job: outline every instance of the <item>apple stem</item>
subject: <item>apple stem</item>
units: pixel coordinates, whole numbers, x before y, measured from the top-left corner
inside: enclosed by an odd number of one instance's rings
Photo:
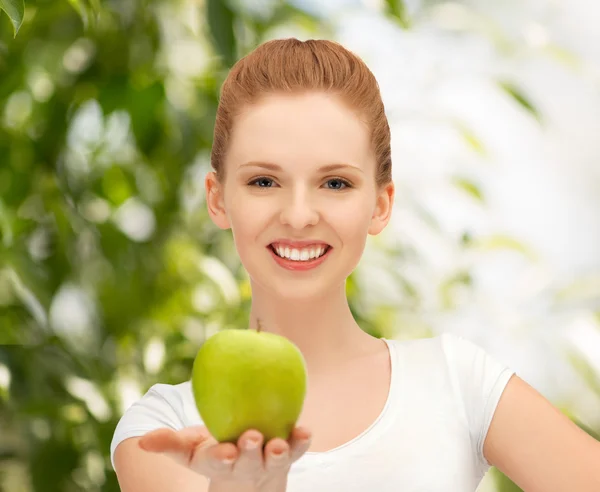
[[[260,319],[257,318],[257,332],[260,332],[262,328],[261,327]]]

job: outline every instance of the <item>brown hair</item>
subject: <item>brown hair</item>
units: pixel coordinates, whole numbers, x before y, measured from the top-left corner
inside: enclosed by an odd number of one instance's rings
[[[270,93],[314,91],[326,91],[337,95],[363,118],[371,130],[371,140],[376,158],[376,183],[380,188],[391,181],[391,165],[390,132],[378,84],[373,74],[360,58],[336,42],[325,40],[313,40],[301,41],[294,38],[267,41],[239,60],[232,68],[222,86],[219,105],[217,110],[211,159],[211,164],[220,181],[225,179],[224,160],[236,115],[247,105],[258,101],[261,97]]]

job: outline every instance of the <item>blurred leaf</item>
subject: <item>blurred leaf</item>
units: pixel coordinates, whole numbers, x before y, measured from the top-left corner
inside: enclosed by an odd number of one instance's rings
[[[24,15],[24,0],[0,0],[0,9],[5,11],[10,19],[13,26],[14,36],[15,38],[22,24]]]
[[[600,431],[592,428],[580,421],[578,419],[571,415],[569,415],[569,418],[581,429],[589,435],[598,441],[600,441]]]
[[[83,23],[84,30],[88,30],[90,27],[94,27],[97,25],[98,15],[100,14],[101,6],[100,0],[67,0],[79,15]]]
[[[514,238],[499,234],[471,239],[471,247],[488,251],[493,250],[499,250],[504,249],[513,250],[523,254],[532,260],[536,260],[537,256],[533,251],[521,242]]]
[[[350,298],[354,299],[358,297],[359,291],[359,286],[357,285],[356,276],[353,272],[347,278],[345,287],[346,295]]]
[[[160,141],[161,122],[157,115],[163,108],[163,104],[165,93],[163,84],[159,82],[155,82],[137,90],[132,88],[129,92],[128,107],[132,120],[132,125],[133,131],[140,149],[145,152],[151,152],[155,145]]]
[[[600,377],[594,367],[586,360],[582,354],[567,346],[564,350],[566,357],[592,391],[593,391],[600,397]]]
[[[454,297],[457,290],[463,289],[472,285],[472,277],[468,271],[461,271],[444,280],[440,285],[438,289],[442,304],[444,309],[451,309],[455,307]]]
[[[235,13],[229,8],[225,1],[221,0],[207,0],[207,11],[208,23],[217,53],[222,57],[224,63],[227,67],[231,67],[236,61],[237,57],[237,51],[236,38],[234,32]]]
[[[457,123],[456,125],[463,137],[467,143],[477,154],[482,155],[486,154],[485,148],[483,144],[475,134],[468,128],[463,124]]]
[[[460,240],[460,244],[463,246],[470,246],[470,243],[471,245],[473,239],[472,235],[469,231],[465,231],[461,236]]]
[[[83,0],[67,0],[79,15],[84,25],[84,28],[87,29],[89,24],[89,19],[90,15],[87,6]]]
[[[530,100],[515,84],[504,81],[499,82],[500,87],[516,101],[523,108],[537,119],[540,120],[540,115],[538,110]]]
[[[41,269],[37,268],[22,254],[13,256],[12,269],[8,271],[8,276],[11,282],[14,293],[19,300],[21,305],[27,310],[31,317],[37,323],[33,326],[46,327],[47,323],[47,312],[50,302],[44,279],[44,273]]]
[[[411,23],[407,13],[406,7],[403,0],[385,0],[385,8],[386,12],[392,16],[398,23],[402,28],[406,29],[410,27]]]
[[[289,23],[293,22],[299,24],[301,27],[310,31],[316,30],[323,27],[321,19],[316,15],[303,10],[295,5],[287,2],[281,2],[275,10],[272,17],[261,25],[263,29],[258,31],[260,35],[264,34],[264,30],[280,23]]]
[[[441,226],[436,216],[426,207],[418,200],[412,200],[411,203],[411,207],[419,218],[433,230],[437,231],[441,231]]]
[[[566,285],[557,290],[555,294],[555,300],[564,305],[569,304],[570,306],[579,305],[577,306],[590,305],[596,309],[600,308],[600,273],[593,272],[589,272],[571,281]]]
[[[545,52],[549,54],[553,58],[559,62],[565,65],[572,70],[577,70],[581,69],[581,60],[578,55],[571,51],[563,47],[549,43],[545,48]]]
[[[521,488],[517,485],[507,476],[495,467],[492,467],[490,470],[496,486],[496,492],[523,492]]]
[[[32,471],[35,470],[32,474],[34,490],[38,492],[61,492],[71,489],[68,484],[71,483],[70,475],[79,462],[79,454],[74,446],[72,442],[55,438],[45,441],[40,441],[35,445],[30,465]],[[60,459],[55,458],[60,455]]]
[[[128,174],[120,167],[114,166],[104,172],[102,179],[102,188],[105,197],[109,199],[114,205],[120,205],[128,199],[134,194],[133,181]]]
[[[459,188],[464,191],[472,197],[477,201],[482,203],[484,202],[484,198],[482,193],[478,186],[469,180],[465,178],[459,177],[455,177],[452,179],[452,183]]]
[[[99,13],[102,7],[102,1],[100,0],[88,0],[90,4],[91,7],[95,13]]]

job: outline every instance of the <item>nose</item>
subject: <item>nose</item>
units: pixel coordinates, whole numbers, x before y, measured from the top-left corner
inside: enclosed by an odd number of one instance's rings
[[[319,214],[316,207],[315,199],[304,190],[298,190],[285,198],[280,217],[282,224],[287,225],[295,229],[301,229],[311,225],[316,225],[319,219]]]

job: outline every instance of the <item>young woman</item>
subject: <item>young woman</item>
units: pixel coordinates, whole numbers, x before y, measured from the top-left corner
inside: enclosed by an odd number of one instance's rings
[[[328,41],[286,39],[267,42],[235,64],[224,84],[216,121],[211,171],[206,178],[206,199],[212,221],[221,229],[231,229],[239,256],[252,281],[251,330],[260,318],[262,329],[287,337],[297,345],[305,358],[308,375],[307,397],[298,425],[289,440],[273,439],[266,444],[258,430],[250,429],[235,443],[216,443],[203,425],[194,403],[190,383],[154,385],[119,421],[111,446],[111,458],[123,492],[229,492],[255,492],[474,491],[489,467],[495,465],[526,491],[600,491],[600,444],[577,427],[510,369],[468,340],[446,334],[429,339],[402,341],[374,338],[362,330],[353,317],[345,294],[345,281],[361,259],[367,236],[379,234],[389,222],[394,196],[391,168],[390,133],[377,82],[363,61],[339,45]]]

